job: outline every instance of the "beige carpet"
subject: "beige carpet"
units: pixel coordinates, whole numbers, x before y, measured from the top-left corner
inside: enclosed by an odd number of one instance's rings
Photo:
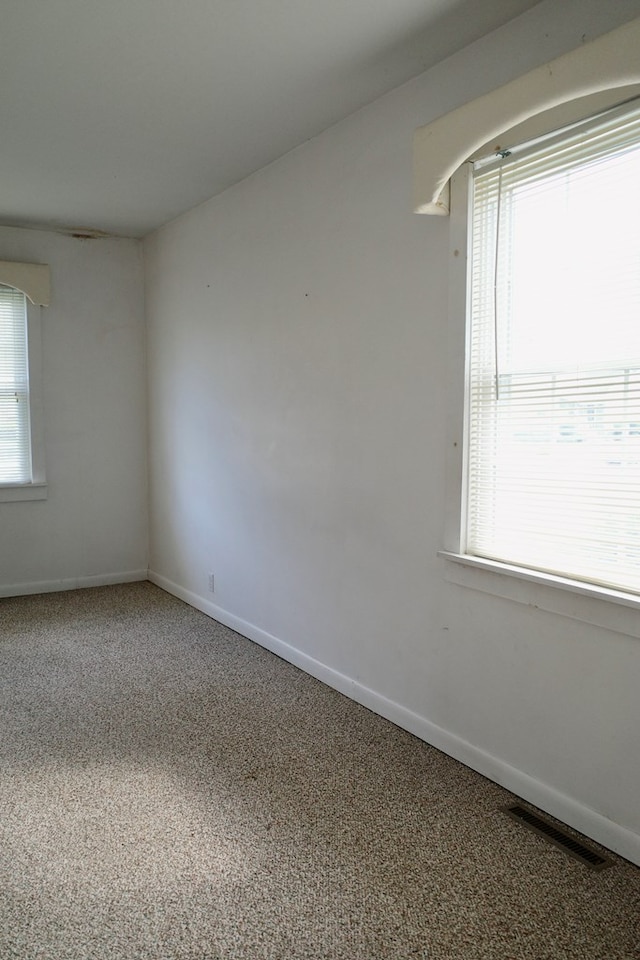
[[[613,868],[595,873],[505,816],[499,808],[513,798],[500,788],[156,588],[146,583],[0,601],[0,958],[27,960],[133,960],[139,958],[206,960],[456,960],[572,960],[629,960],[640,957],[640,870],[616,857]]]

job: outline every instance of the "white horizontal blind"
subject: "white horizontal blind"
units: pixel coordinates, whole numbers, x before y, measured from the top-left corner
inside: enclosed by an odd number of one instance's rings
[[[640,109],[636,105],[532,146],[476,168],[474,182],[467,455],[467,553],[640,593]]]
[[[30,483],[32,478],[31,469],[28,366],[26,297],[23,293],[10,287],[0,286],[0,484]]]

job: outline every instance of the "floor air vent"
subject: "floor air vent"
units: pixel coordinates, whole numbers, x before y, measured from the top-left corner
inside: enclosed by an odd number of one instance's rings
[[[520,805],[504,807],[505,812],[516,821],[523,823],[535,832],[543,836],[582,863],[597,871],[613,865],[613,861],[604,857],[593,849],[588,847],[560,828],[524,807]]]

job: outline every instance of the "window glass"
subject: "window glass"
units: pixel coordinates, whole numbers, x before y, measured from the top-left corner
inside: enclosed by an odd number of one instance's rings
[[[13,484],[28,483],[32,482],[30,417],[29,404],[28,338],[26,297],[22,292],[6,286],[0,286],[0,484]]]
[[[627,106],[548,138],[476,164],[473,177],[467,450],[466,553],[640,593],[640,138],[640,108]]]

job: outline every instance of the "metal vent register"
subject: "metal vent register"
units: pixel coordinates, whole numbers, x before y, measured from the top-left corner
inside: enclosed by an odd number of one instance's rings
[[[503,808],[505,812],[512,818],[548,840],[582,863],[596,870],[601,870],[613,865],[613,861],[604,857],[594,849],[587,846],[561,828],[524,807],[518,804]]]

